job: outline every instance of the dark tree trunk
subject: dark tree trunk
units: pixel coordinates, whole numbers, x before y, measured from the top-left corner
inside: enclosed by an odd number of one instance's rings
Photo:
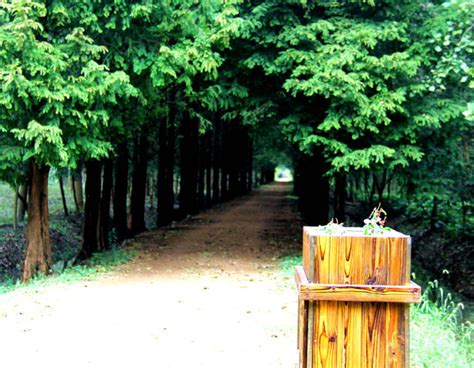
[[[205,193],[206,197],[205,204],[206,207],[211,207],[212,203],[212,163],[213,157],[212,152],[213,154],[212,147],[212,138],[213,132],[209,131],[206,135],[205,143],[206,155],[206,178]]]
[[[329,205],[329,181],[325,175],[326,169],[326,165],[323,157],[321,153],[315,152],[313,156],[300,154],[299,161],[297,166],[299,179],[299,203],[300,209],[304,216],[308,225],[320,225],[328,223]]]
[[[117,237],[120,241],[124,239],[128,236],[127,215],[127,203],[128,181],[128,148],[126,143],[121,143],[118,148],[118,156],[115,163],[114,199],[113,204],[113,209],[114,225],[117,233]]]
[[[432,209],[430,219],[430,229],[431,231],[435,231],[436,229],[436,224],[438,216],[438,198],[437,196],[433,196]]]
[[[220,171],[222,158],[221,133],[221,122],[222,121],[218,120],[215,125],[214,133],[213,138],[213,145],[212,149],[213,153],[212,182],[212,203],[214,204],[219,202],[221,197],[220,194]]]
[[[19,222],[25,221],[24,220],[27,209],[28,193],[29,184],[21,184],[19,187],[18,194],[18,198],[19,200],[17,216]]]
[[[79,168],[76,172],[71,175],[71,186],[73,194],[74,201],[76,208],[77,213],[82,213],[84,206],[83,194],[82,173],[82,168]]]
[[[174,191],[173,187],[174,179],[175,130],[176,108],[175,103],[171,103],[170,106],[168,121],[164,120],[160,123],[159,139],[158,176],[158,186],[157,197],[158,201],[157,205],[158,211],[157,226],[164,226],[169,224],[173,221],[174,198]]]
[[[32,276],[39,272],[44,274],[48,273],[51,263],[51,246],[49,232],[48,190],[48,179],[50,168],[49,166],[38,165],[33,159],[31,162],[31,183],[29,187],[28,200],[28,218],[26,232],[26,243],[25,256],[22,267],[22,276],[21,280],[23,283],[29,281]]]
[[[229,153],[230,147],[229,140],[229,125],[225,123],[222,127],[221,154],[220,158],[221,178],[221,182],[220,186],[221,192],[220,199],[225,200],[229,199],[229,165],[230,167],[229,158]]]
[[[130,204],[131,221],[130,230],[132,234],[136,234],[146,230],[145,221],[145,210],[146,188],[147,171],[148,151],[148,138],[146,132],[142,132],[139,139],[136,140],[134,149],[133,166],[132,182],[131,205]]]
[[[383,195],[385,188],[387,184],[387,170],[383,170],[383,171],[382,175],[380,179],[378,178],[376,173],[373,174],[373,183],[377,192],[378,196],[378,202],[381,203],[383,199]]]
[[[241,148],[237,146],[241,143],[241,135],[238,127],[232,125],[229,128],[229,133],[226,141],[226,145],[227,151],[226,158],[228,167],[229,177],[229,198],[233,198],[240,194],[239,179],[240,171],[239,162],[240,156],[242,153]]]
[[[101,179],[102,165],[100,161],[95,160],[86,161],[86,175],[85,196],[86,198],[84,210],[83,237],[81,248],[78,257],[79,260],[83,260],[91,257],[96,252],[102,250],[99,238],[100,233],[99,229],[101,193]]]
[[[18,225],[18,193],[19,187],[17,184],[15,187],[14,201],[13,212],[13,230],[16,231],[17,231]]]
[[[181,125],[183,137],[181,144],[181,164],[180,211],[182,215],[194,214],[197,213],[197,195],[198,173],[198,162],[199,146],[198,148],[199,123],[190,117],[188,112],[183,113],[182,127]]]
[[[199,144],[199,151],[198,174],[198,210],[205,208],[205,169],[207,164],[206,161],[206,152],[205,137],[201,135],[198,140]]]
[[[336,174],[335,182],[334,201],[334,217],[340,222],[345,222],[345,211],[346,189],[346,174],[341,172]]]
[[[247,173],[246,172],[247,178],[247,185],[246,190],[247,192],[251,192],[253,188],[253,143],[250,137],[249,136],[248,143],[248,152],[246,169]]]
[[[101,249],[109,249],[109,239],[110,217],[110,211],[111,195],[113,183],[113,164],[111,159],[106,159],[103,164],[103,178],[101,199],[100,206],[99,227],[98,225],[99,233],[99,241]]]
[[[64,213],[66,217],[69,215],[67,205],[64,188],[63,178],[61,174],[58,175],[60,191],[61,195],[62,202]]]

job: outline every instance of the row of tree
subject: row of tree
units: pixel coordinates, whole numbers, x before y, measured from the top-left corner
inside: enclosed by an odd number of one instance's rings
[[[468,230],[473,188],[470,155],[472,148],[472,1],[385,0],[381,1],[239,0],[156,0],[128,1],[14,0],[0,4],[0,176],[17,187],[25,181],[25,171],[30,178],[26,256],[23,271],[24,281],[37,271],[48,272],[50,255],[48,233],[47,180],[51,167],[84,167],[87,172],[84,235],[81,258],[107,247],[108,207],[113,207],[113,223],[120,238],[145,230],[144,209],[147,182],[154,178],[158,210],[157,225],[165,225],[175,217],[175,198],[179,199],[179,214],[191,214],[217,201],[249,191],[258,171],[262,180],[270,180],[276,163],[292,164],[295,172],[295,190],[310,224],[327,223],[330,208],[329,191],[333,191],[334,215],[343,221],[346,199],[356,193],[366,193],[367,200],[381,199],[388,191],[414,197],[413,203],[423,203],[436,219],[444,202],[448,212],[461,213],[464,230]],[[126,202],[129,182],[131,189],[129,209]]]

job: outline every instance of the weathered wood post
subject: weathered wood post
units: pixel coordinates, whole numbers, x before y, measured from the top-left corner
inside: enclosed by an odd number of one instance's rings
[[[364,235],[362,228],[344,228],[341,234],[329,234],[319,227],[305,227],[303,234],[303,266],[296,267],[296,279],[298,287],[299,306],[298,331],[298,347],[300,351],[300,368],[333,367],[371,367],[375,368],[390,367],[409,367],[409,303],[420,302],[420,287],[410,281],[411,265],[411,244],[410,237],[392,230],[375,235]]]

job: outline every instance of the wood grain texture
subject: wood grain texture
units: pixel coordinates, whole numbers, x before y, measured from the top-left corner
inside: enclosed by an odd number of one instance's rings
[[[360,285],[338,284],[317,284],[309,282],[302,266],[295,266],[295,278],[298,290],[298,295],[301,300],[306,300],[345,301],[374,302],[409,303],[419,303],[421,300],[421,287],[414,282],[410,282],[408,286],[384,285]]]
[[[300,350],[306,338],[305,351],[299,353],[307,356],[305,360],[300,354],[305,368],[326,367],[408,367],[408,339],[409,303],[419,302],[421,291],[420,287],[410,281],[410,258],[411,246],[409,237],[394,231],[387,232],[380,236],[365,236],[361,229],[349,228],[343,235],[327,235],[318,228],[305,227],[303,239],[303,266],[295,269],[301,317],[305,312],[302,303],[308,303],[307,316],[308,329],[307,334],[299,338]],[[305,331],[300,324],[299,331]]]

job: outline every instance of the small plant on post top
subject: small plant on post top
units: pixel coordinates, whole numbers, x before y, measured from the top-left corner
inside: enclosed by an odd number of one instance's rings
[[[378,206],[373,209],[369,217],[364,220],[364,224],[363,229],[365,235],[381,234],[385,231],[389,231],[393,229],[384,226],[386,222],[387,216],[387,212],[382,208],[380,203]]]

